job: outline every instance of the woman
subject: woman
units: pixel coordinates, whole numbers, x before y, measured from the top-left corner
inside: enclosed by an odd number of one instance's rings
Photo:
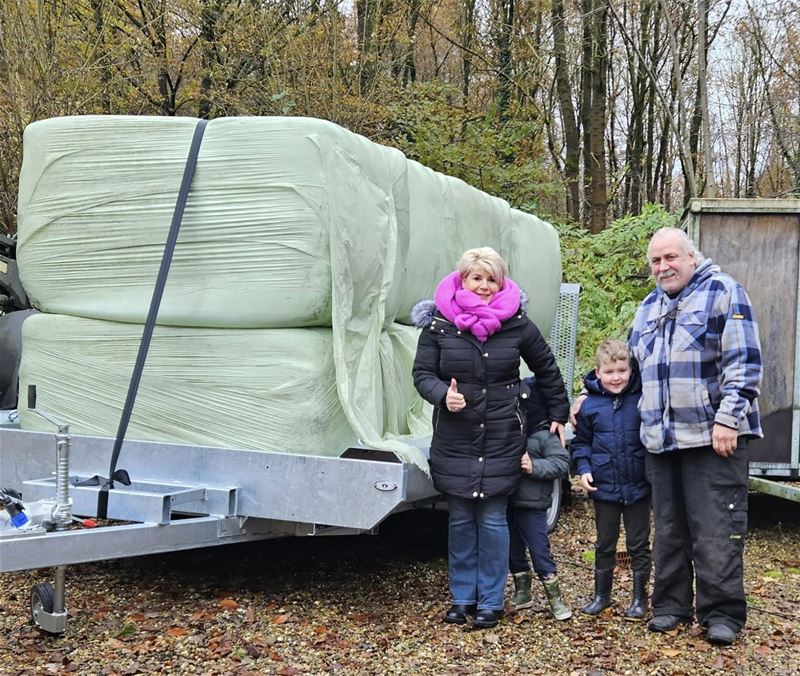
[[[526,317],[521,289],[507,275],[507,265],[494,249],[484,247],[465,251],[457,266],[457,270],[444,278],[437,287],[434,301],[421,301],[411,314],[416,324],[422,328],[413,369],[414,383],[420,395],[434,405],[430,466],[435,487],[447,498],[449,510],[449,583],[454,605],[446,612],[445,622],[463,625],[472,614],[475,626],[485,628],[496,626],[502,614],[504,589],[508,571],[509,537],[506,516],[507,497],[515,491],[520,477],[520,463],[526,441],[525,418],[520,406],[521,388],[519,374],[520,356],[535,374],[547,408],[550,429],[561,437],[568,414],[568,402],[562,378],[553,355],[537,327]]]

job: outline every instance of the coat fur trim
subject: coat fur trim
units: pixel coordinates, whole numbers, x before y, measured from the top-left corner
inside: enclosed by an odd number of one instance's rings
[[[414,325],[421,328],[424,328],[430,325],[434,317],[436,310],[436,305],[434,299],[425,299],[417,302],[413,307],[410,314],[411,319]]]

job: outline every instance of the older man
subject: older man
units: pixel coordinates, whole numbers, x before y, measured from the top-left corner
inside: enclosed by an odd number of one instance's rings
[[[654,551],[655,573],[652,599],[653,615],[648,626],[651,631],[666,632],[691,621],[694,614],[693,577],[696,591],[696,617],[707,630],[707,641],[719,645],[731,645],[746,622],[746,603],[743,585],[743,549],[747,523],[748,438],[762,436],[757,403],[762,372],[762,361],[756,321],[750,301],[743,287],[700,254],[683,230],[664,227],[652,236],[648,249],[648,260],[658,287],[643,300],[636,314],[628,341],[641,370],[642,394],[640,403],[642,440],[647,448],[646,470],[652,489],[655,534]]]

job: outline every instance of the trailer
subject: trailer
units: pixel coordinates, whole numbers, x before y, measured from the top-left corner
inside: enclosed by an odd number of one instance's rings
[[[391,453],[358,448],[347,449],[337,458],[131,441],[125,443],[124,468],[131,479],[127,485],[119,481],[108,494],[105,526],[84,529],[72,519],[91,525],[85,517],[97,517],[102,481],[91,481],[99,473],[105,472],[114,439],[69,435],[68,425],[61,423],[55,438],[50,434],[7,428],[0,429],[0,475],[4,486],[20,486],[30,524],[18,529],[5,522],[0,529],[0,573],[55,566],[55,584],[41,583],[31,589],[32,620],[47,633],[62,633],[66,627],[64,569],[71,564],[281,537],[375,533],[379,523],[392,513],[433,504],[438,497],[426,473],[411,463],[402,463]]]
[[[764,361],[764,377],[759,401],[764,438],[755,440],[749,445],[751,489],[794,500],[800,501],[800,489],[776,480],[797,480],[800,476],[800,200],[730,199],[693,199],[681,219],[689,235],[702,252],[743,285],[752,299],[757,316]]]
[[[125,397],[115,400],[112,418],[121,410],[118,431],[77,422],[85,409],[125,392],[118,379],[100,395],[100,383],[80,383],[90,357],[85,350],[65,358],[57,343],[70,341],[61,328],[48,329],[56,359],[38,371],[23,369],[26,387],[17,406],[26,430],[15,425],[13,411],[0,418],[0,572],[55,567],[54,583],[38,583],[31,590],[32,622],[48,633],[62,633],[66,629],[65,568],[79,563],[279,537],[374,533],[387,516],[410,509],[435,506],[440,500],[427,471],[429,440],[389,429],[385,436],[359,413],[376,402],[366,400],[367,384],[353,388],[354,376],[384,369],[373,347],[392,318],[404,316],[452,258],[451,246],[463,250],[462,222],[482,225],[469,239],[484,239],[508,251],[515,268],[539,296],[537,322],[547,322],[558,307],[550,336],[560,365],[571,383],[577,319],[577,286],[559,287],[558,237],[552,227],[464,184],[431,171],[328,122],[287,118],[202,120],[93,116],[37,122],[25,131],[31,150],[20,181],[20,243],[9,242],[3,252],[12,274],[15,247],[25,289],[42,313],[21,331],[61,314],[69,322],[120,322],[134,330],[138,350]],[[161,428],[140,442],[128,428],[155,325],[187,327],[177,340],[199,331],[332,327],[322,354],[338,352],[344,375],[329,371],[350,432],[335,443],[329,420],[313,420],[316,436],[300,445],[301,430],[282,419],[280,439],[230,440],[256,422],[229,414],[236,423],[198,437],[167,436]],[[238,265],[254,274],[232,292],[224,275],[211,275],[198,254],[217,242],[220,214],[241,182],[240,208],[248,214],[278,209],[298,230],[276,230],[296,269],[312,268],[304,281],[316,284],[303,303],[288,295],[282,304],[262,302],[271,287],[259,261],[270,257],[272,238],[233,237]],[[115,181],[103,181],[103,195],[79,206],[58,196],[64,171],[88,189],[113,168],[121,170]],[[213,219],[189,208],[187,222],[202,246],[177,244],[191,188],[197,205],[210,195]],[[20,338],[21,311],[0,315],[0,349]],[[252,167],[228,183],[237,151],[245,155],[255,139],[262,144]],[[41,150],[55,138],[74,149],[69,169]],[[20,287],[10,278],[0,285],[11,311],[26,306]],[[140,143],[155,131],[161,141],[152,148],[165,153],[140,168]],[[144,272],[136,255],[143,241],[160,256],[160,265]],[[41,223],[74,232],[69,222],[83,228],[78,238],[41,234]],[[110,130],[126,129],[126,148],[106,148]],[[98,278],[98,308],[85,307],[86,285]],[[157,389],[155,417],[171,412],[169,394]],[[246,294],[250,302],[220,321],[235,293]],[[193,396],[195,353],[187,353],[180,362],[193,376],[183,381]],[[0,393],[16,395],[16,367],[0,383]],[[349,354],[367,352],[374,361],[346,361],[341,345],[346,335]],[[77,278],[52,265],[55,258],[76,264]],[[75,387],[52,408],[46,402],[63,386]],[[562,493],[555,490],[549,523],[556,524]],[[145,179],[130,210],[132,176]],[[123,235],[112,245],[106,240],[110,220]],[[354,214],[355,201],[376,207],[374,213]],[[357,274],[372,295],[353,293]],[[70,425],[108,436],[71,435]],[[299,156],[290,182],[283,162]],[[203,141],[205,168],[194,180]],[[551,264],[531,266],[531,250]],[[290,352],[298,352],[297,332],[289,334]],[[227,403],[233,407],[240,392],[231,386]],[[126,252],[109,265],[108,249]],[[432,231],[442,235],[434,247],[425,235]],[[252,225],[247,217],[235,226],[250,232]],[[441,232],[428,226],[433,217],[443,222]],[[79,255],[63,255],[67,239]],[[176,270],[166,285],[177,243]],[[97,369],[106,379],[115,375],[102,364]],[[400,356],[414,352],[411,337]],[[291,263],[280,257],[279,276]],[[424,259],[415,272],[405,263]],[[153,165],[167,173],[153,180]],[[253,199],[275,197],[255,208]],[[168,230],[165,217],[176,200]],[[409,382],[411,369],[398,359]],[[467,215],[451,210],[469,204]],[[319,380],[320,368],[305,370]],[[411,201],[412,185],[421,198]],[[413,429],[424,435],[424,421]],[[155,229],[143,238],[141,227]],[[59,371],[65,361],[73,370]]]

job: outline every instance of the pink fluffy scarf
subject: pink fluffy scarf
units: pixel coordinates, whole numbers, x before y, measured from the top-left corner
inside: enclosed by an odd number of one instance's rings
[[[503,289],[497,292],[489,303],[484,303],[478,295],[463,288],[460,274],[456,271],[444,277],[437,287],[434,296],[437,308],[445,318],[452,322],[461,330],[469,330],[479,341],[483,342],[500,328],[502,322],[514,315],[520,307],[521,293],[519,286],[509,278],[505,277]]]

